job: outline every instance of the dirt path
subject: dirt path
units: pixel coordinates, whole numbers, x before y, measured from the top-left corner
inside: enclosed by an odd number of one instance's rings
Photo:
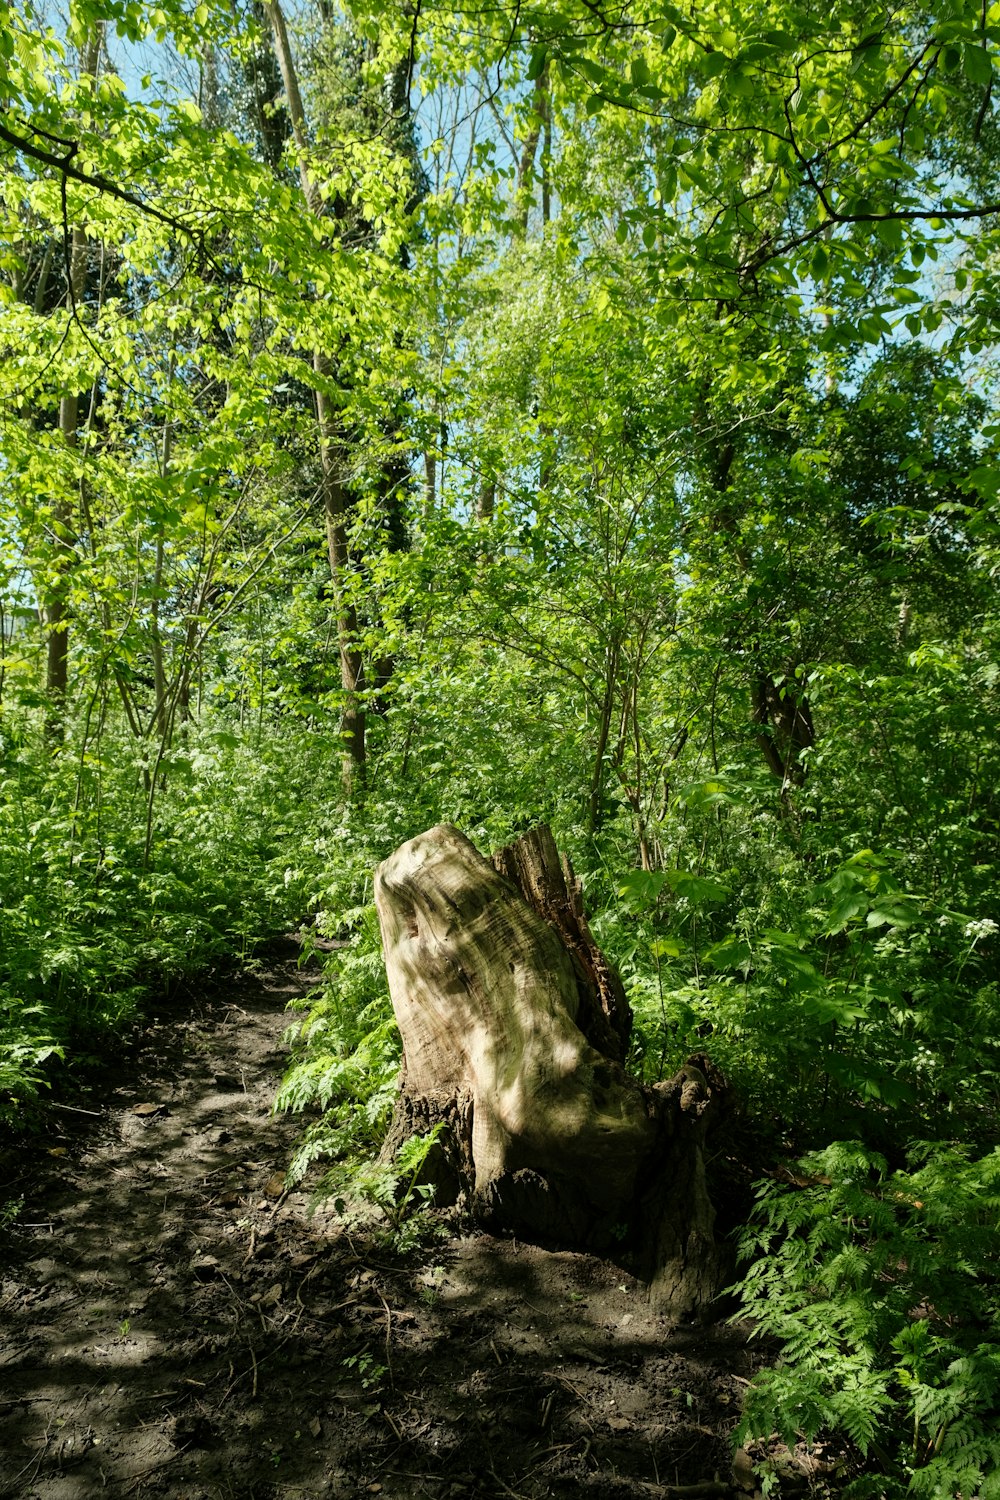
[[[730,1494],[730,1442],[751,1360],[743,1338],[727,1328],[675,1330],[650,1316],[635,1282],[605,1262],[471,1235],[401,1265],[342,1232],[335,1220],[309,1219],[304,1193],[284,1194],[281,1179],[299,1123],[269,1113],[284,1061],[285,1006],[309,985],[288,953],[261,975],[150,1023],[109,1098],[86,1102],[97,1114],[58,1113],[64,1125],[21,1168],[25,1206],[0,1248],[0,1496],[44,1500],[169,1496],[176,1500],[275,1500],[279,1497],[585,1497],[600,1500],[675,1494],[677,1486],[699,1485],[699,1494]]]

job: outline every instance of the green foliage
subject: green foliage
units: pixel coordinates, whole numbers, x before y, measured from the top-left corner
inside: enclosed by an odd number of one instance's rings
[[[375,1162],[369,1159],[340,1161],[328,1174],[320,1190],[320,1197],[330,1197],[347,1224],[364,1223],[371,1229],[371,1210],[376,1210],[375,1238],[395,1253],[404,1254],[448,1232],[431,1214],[435,1191],[432,1185],[419,1180],[423,1169],[445,1127],[441,1123],[425,1134],[413,1136],[402,1145],[391,1163]]]
[[[367,1352],[347,1356],[342,1362],[343,1367],[359,1376],[363,1390],[372,1390],[378,1388],[386,1374],[389,1373],[388,1366],[380,1364],[375,1356]]]
[[[353,924],[353,938],[327,960],[320,992],[293,1004],[303,1015],[287,1031],[294,1055],[275,1101],[276,1110],[321,1112],[307,1127],[289,1168],[289,1181],[300,1182],[317,1161],[329,1163],[312,1184],[313,1205],[330,1200],[348,1223],[371,1222],[373,1210],[379,1233],[394,1250],[406,1251],[425,1237],[430,1227],[423,1211],[432,1200],[433,1190],[419,1182],[421,1170],[441,1131],[440,1126],[405,1143],[392,1162],[382,1162],[377,1155],[398,1089],[400,1050],[385,980],[377,918],[373,905],[340,912],[340,920]]]
[[[382,961],[378,922],[373,905],[335,912],[336,929],[349,922],[356,930],[343,948],[326,959],[324,980],[316,992],[293,1006],[304,1013],[285,1034],[292,1047],[292,1060],[276,1099],[276,1109],[298,1112],[319,1108],[324,1113],[310,1124],[290,1168],[292,1181],[300,1180],[314,1161],[331,1156],[356,1161],[372,1155],[387,1123],[395,1095],[400,1058],[398,1033],[394,1025]],[[342,1168],[335,1165],[319,1184],[317,1196],[327,1196],[343,1178]]]
[[[38,1092],[56,1059],[92,1056],[129,1026],[147,996],[163,993],[180,979],[247,958],[258,943],[301,914],[303,894],[285,863],[286,843],[305,833],[303,785],[316,786],[323,772],[299,743],[290,751],[280,740],[243,742],[228,730],[207,725],[189,729],[182,753],[172,755],[156,804],[153,857],[145,858],[147,794],[141,763],[136,765],[123,745],[108,735],[79,762],[11,746],[4,757],[0,799],[0,1094],[6,1124],[29,1124]]]
[[[849,1492],[977,1496],[995,1493],[1000,1450],[994,1419],[1000,1391],[1000,1309],[996,1237],[1000,1190],[1000,1151],[976,1158],[966,1149],[935,1142],[913,1149],[909,1169],[891,1171],[883,1157],[855,1143],[839,1142],[801,1162],[801,1169],[814,1185],[793,1190],[772,1181],[760,1189],[754,1223],[743,1236],[742,1253],[752,1264],[737,1290],[759,1330],[780,1340],[783,1355],[777,1368],[763,1372],[751,1388],[738,1440],[779,1431],[788,1443],[832,1429],[845,1433],[878,1470],[880,1480],[862,1479]]]
[[[547,819],[581,874],[596,936],[620,965],[636,1015],[632,1067],[655,1080],[701,1049],[727,1072],[769,1151],[828,1148],[828,1187],[765,1196],[746,1289],[790,1351],[753,1406],[784,1430],[838,1424],[882,1471],[874,1483],[929,1493],[988,1492],[995,1275],[985,1238],[1000,1101],[999,699],[997,361],[1000,153],[993,85],[1000,28],[996,9],[706,4],[691,12],[646,0],[401,5],[359,0],[295,17],[306,120],[293,130],[269,30],[225,5],[82,0],[59,35],[17,0],[0,0],[0,1115],[8,1126],[39,1117],[47,1081],[122,1033],[150,996],[184,976],[244,959],[266,935],[307,918],[336,947],[289,1033],[294,1056],[278,1100],[306,1124],[292,1179],[318,1163],[320,1189],[378,1212],[398,1240],[415,1231],[424,1140],[391,1165],[375,1162],[400,1061],[372,906],[371,869],[406,837],[448,818],[488,851]],[[366,762],[345,782],[343,724],[364,714]],[[165,76],[136,81],[132,48],[153,41]],[[943,1271],[952,1262],[965,1292],[953,1309]],[[198,62],[198,102],[178,82]],[[932,1144],[903,1172],[911,1139]]]
[[[704,835],[730,863],[726,870],[630,872],[618,881],[620,909],[598,919],[594,927],[621,965],[636,1013],[635,1062],[653,1078],[680,1064],[688,1051],[706,1048],[740,1086],[751,1112],[769,1116],[798,1142],[818,1143],[861,1117],[873,1141],[896,1147],[916,1131],[966,1132],[968,1140],[989,1140],[997,1107],[995,1036],[998,996],[979,948],[996,936],[993,919],[971,919],[936,897],[902,886],[897,874],[904,857],[864,850],[832,865],[826,880],[807,884],[801,864],[783,849],[777,824],[768,842],[764,817],[758,807],[751,839],[732,779],[703,810]],[[696,804],[684,793],[688,818]],[[982,1021],[970,1030],[970,1013]]]
[[[6,1001],[5,1012],[0,1020],[0,1124],[10,1127],[21,1122],[25,1105],[37,1099],[39,1088],[45,1086],[44,1064],[52,1058],[63,1056],[63,1050],[52,1042],[44,1030],[45,1016],[41,1006],[24,1007],[11,997]]]

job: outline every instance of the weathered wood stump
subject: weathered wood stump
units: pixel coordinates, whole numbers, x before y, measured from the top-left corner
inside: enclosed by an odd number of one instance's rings
[[[441,824],[400,847],[376,872],[375,889],[392,1001],[404,1044],[401,1089],[384,1153],[390,1155],[410,1134],[447,1123],[433,1171],[441,1202],[464,1198],[485,1227],[594,1251],[629,1250],[657,1305],[679,1316],[690,1315],[717,1291],[718,1259],[712,1234],[714,1215],[705,1184],[704,1141],[720,1101],[723,1081],[704,1058],[695,1060],[668,1083],[643,1087],[622,1069],[632,1018],[621,983],[590,935],[576,881],[544,826],[487,861],[455,827]]]

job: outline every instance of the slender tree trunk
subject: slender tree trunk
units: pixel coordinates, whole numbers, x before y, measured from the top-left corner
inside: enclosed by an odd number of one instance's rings
[[[799,757],[815,743],[815,732],[807,696],[791,683],[792,671],[786,671],[784,685],[779,688],[774,676],[761,659],[762,654],[757,639],[752,636],[745,646],[746,655],[756,666],[749,685],[751,714],[756,740],[769,770],[781,782],[783,796],[791,786],[802,786],[807,770]],[[717,512],[716,526],[733,537],[735,542],[734,554],[742,572],[748,576],[752,570],[752,558],[738,539],[737,521],[724,501]],[[735,446],[728,441],[718,453],[712,481],[714,490],[721,498],[728,488],[735,455]]]
[[[67,493],[60,492],[54,505],[52,525],[56,550],[54,577],[45,613],[47,631],[46,652],[46,687],[47,699],[46,736],[52,744],[60,742],[64,734],[69,658],[69,584],[76,552],[74,508]],[[87,242],[81,227],[75,227],[72,232],[67,251],[67,299],[74,316],[79,317],[85,289]],[[79,393],[66,391],[60,399],[59,427],[62,440],[69,449],[77,450],[79,428]],[[98,23],[88,38],[80,56],[80,77],[97,76],[103,37],[103,23]]]
[[[211,129],[217,128],[220,122],[221,111],[219,105],[219,84],[216,52],[213,42],[207,42],[202,55],[199,86],[199,105],[206,125]]]
[[[752,711],[757,740],[769,769],[782,783],[783,790],[804,784],[805,768],[801,760],[801,754],[815,743],[815,732],[807,698],[787,686],[780,689],[771,673],[761,669],[753,680],[751,687]]]
[[[41,316],[44,311],[45,301],[55,250],[55,240],[51,237],[47,242],[38,276],[33,306],[33,310],[37,316]]]
[[[322,385],[334,377],[330,358],[317,350],[312,358],[316,378],[315,402],[322,474],[327,546],[336,613],[341,685],[344,695],[341,728],[343,747],[343,781],[348,794],[363,788],[366,768],[366,726],[363,699],[363,659],[357,647],[357,613],[346,596],[351,563],[347,535],[350,500],[344,479],[345,445],[335,409]],[[287,28],[279,0],[264,0],[271,26],[299,161],[300,182],[307,207],[316,218],[322,217],[322,202],[308,165],[306,120]]]
[[[493,519],[495,512],[496,490],[496,481],[492,478],[483,480],[478,491],[476,503],[476,516],[478,520],[485,523]]]
[[[68,687],[69,617],[67,594],[75,551],[75,538],[73,528],[73,509],[67,496],[59,495],[53,510],[52,530],[57,551],[53,582],[45,613],[47,631],[46,654],[46,690],[48,702],[47,737],[54,742],[63,738],[65,702]],[[78,396],[74,393],[65,395],[60,399],[59,427],[63,442],[71,449],[76,450],[78,427]],[[74,231],[71,264],[82,258],[82,247],[78,248],[79,233]]]
[[[151,727],[155,729],[161,740],[165,741],[168,733],[167,688],[160,614],[161,593],[163,577],[165,548],[162,522],[157,531],[151,611],[151,639],[154,679],[155,706]],[[167,411],[164,418],[160,459],[160,476],[165,485],[168,478],[171,458],[172,432],[169,411],[170,393],[175,367],[175,360],[172,353],[168,363],[167,394]]]
[[[548,71],[546,66],[535,80],[532,98],[532,116],[529,132],[524,141],[518,169],[515,222],[522,235],[527,231],[530,210],[532,202],[532,177],[540,140],[547,125],[549,112],[548,89]],[[543,217],[547,222],[549,207],[549,196],[547,170],[547,162],[543,160]]]
[[[598,729],[598,736],[588,798],[588,831],[596,834],[602,823],[602,802],[604,783],[604,766],[610,734],[619,661],[618,647],[614,646],[608,650],[605,667],[605,676]]]
[[[343,776],[345,791],[349,794],[363,789],[366,769],[366,717],[362,697],[364,685],[362,656],[356,645],[357,629],[356,609],[344,597],[345,584],[350,574],[350,558],[347,534],[348,497],[335,466],[335,458],[331,446],[328,403],[316,400],[320,423],[324,486],[324,503],[328,552],[337,621],[337,633],[341,683],[344,695],[341,725],[341,734],[344,747]]]
[[[547,225],[551,218],[551,142],[552,138],[551,107],[547,98],[543,127],[541,167],[542,171],[541,194],[541,209],[543,225]]]

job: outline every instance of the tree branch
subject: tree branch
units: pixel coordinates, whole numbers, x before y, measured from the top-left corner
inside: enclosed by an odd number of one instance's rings
[[[201,246],[201,232],[192,228],[182,220],[164,211],[98,173],[89,173],[74,165],[74,159],[79,153],[79,142],[63,140],[24,122],[30,133],[67,146],[66,154],[61,156],[22,136],[0,123],[0,139],[31,160],[58,171],[64,179],[69,179],[128,204],[144,214],[155,218]]]

